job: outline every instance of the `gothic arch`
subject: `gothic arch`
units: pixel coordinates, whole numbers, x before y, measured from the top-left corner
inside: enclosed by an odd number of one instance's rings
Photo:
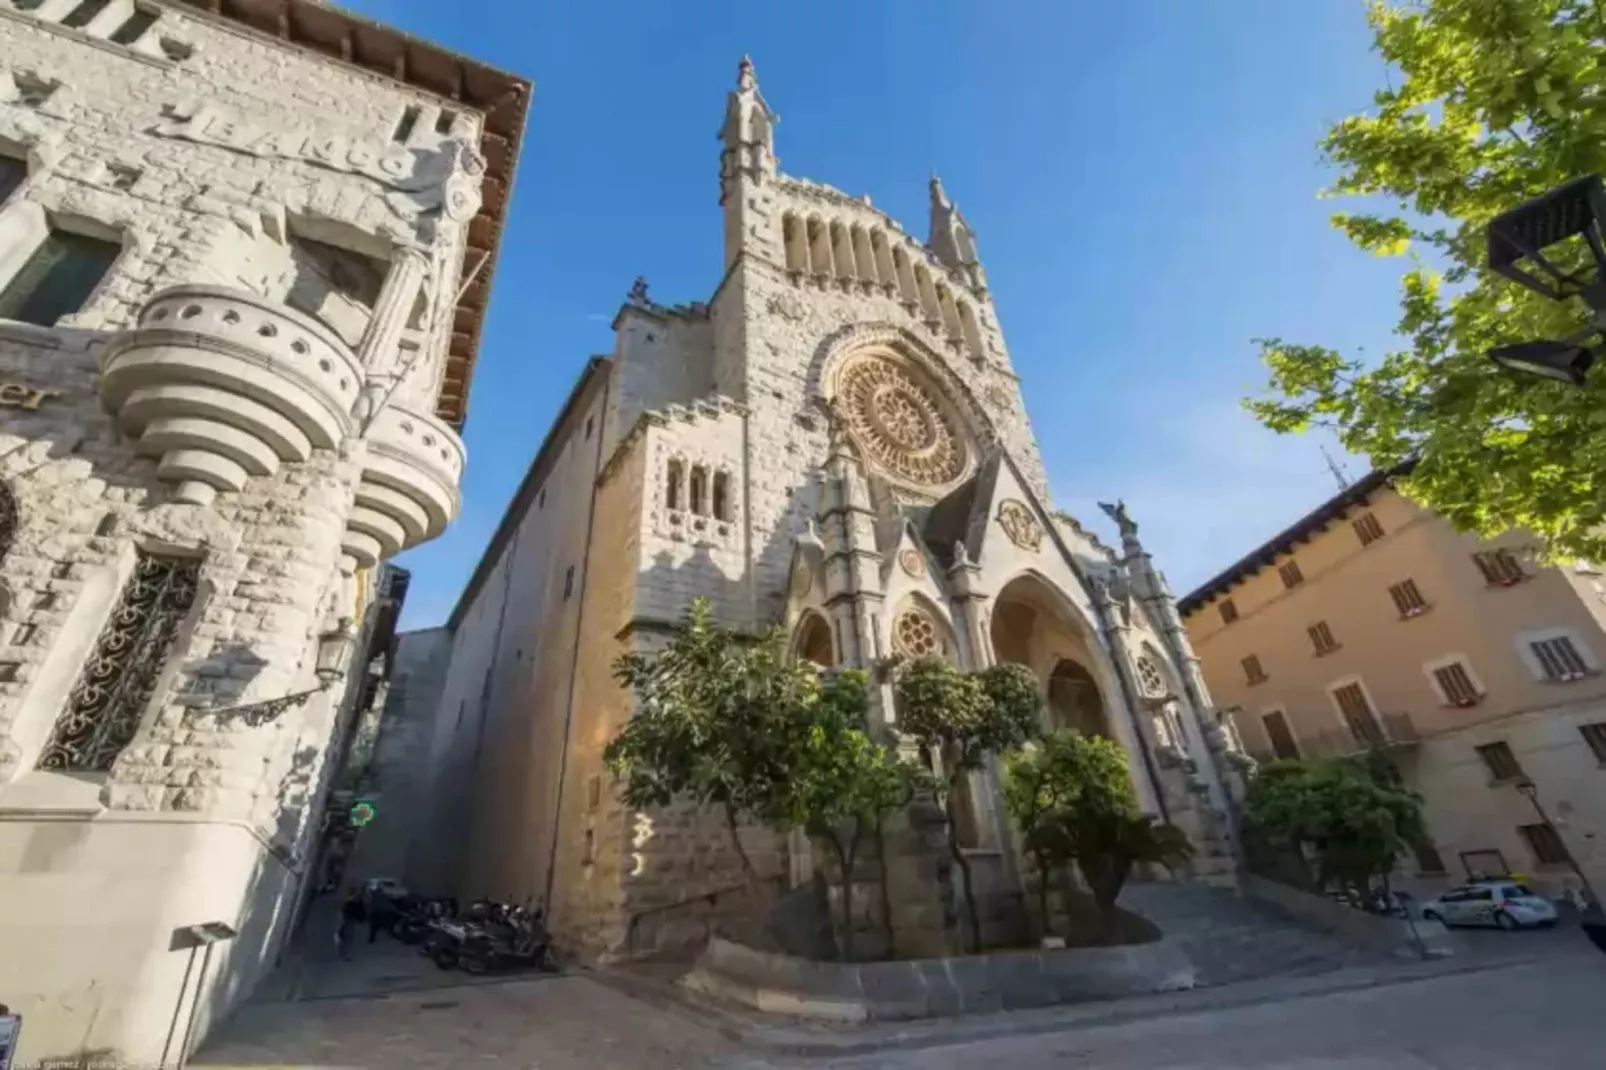
[[[884,649],[909,659],[935,655],[951,661],[957,661],[959,651],[956,633],[949,615],[923,594],[913,591],[900,599],[885,625],[886,632]]]
[[[793,658],[810,662],[822,668],[829,668],[837,664],[839,659],[836,654],[832,630],[825,618],[815,611],[807,610],[801,616],[793,632],[791,647]]]

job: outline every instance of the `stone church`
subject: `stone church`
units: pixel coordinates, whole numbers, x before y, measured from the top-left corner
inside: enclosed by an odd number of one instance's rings
[[[632,711],[610,668],[622,652],[655,649],[693,597],[708,596],[725,622],[756,631],[783,622],[800,658],[868,670],[879,683],[879,714],[895,729],[888,668],[899,657],[939,654],[973,669],[1008,660],[1038,673],[1056,724],[1109,735],[1127,748],[1143,808],[1182,826],[1200,843],[1203,873],[1229,873],[1237,743],[1229,719],[1213,710],[1170,594],[1122,505],[1106,507],[1122,533],[1118,551],[1051,506],[1046,475],[970,224],[938,180],[931,179],[929,233],[923,242],[863,198],[779,170],[776,116],[744,59],[720,129],[719,198],[724,224],[724,273],[707,302],[661,305],[639,280],[616,317],[614,352],[588,362],[450,620],[454,646],[438,717],[435,842],[449,846],[439,864],[458,895],[545,900],[564,947],[597,957],[640,955],[691,938],[724,910],[740,911],[740,875],[721,822],[693,812],[633,813],[616,799],[599,756]],[[959,832],[983,889],[1007,896],[1022,878],[992,769],[974,778]],[[759,869],[787,886],[811,879],[807,845],[755,827],[744,834]],[[943,946],[954,934],[909,932],[909,946]],[[914,886],[906,918],[932,917]]]
[[[529,83],[334,8],[305,0],[48,0],[0,5],[0,1001],[24,1017],[16,1065],[175,1065],[274,966],[319,882],[312,868],[332,772],[354,717],[374,694],[367,647],[382,644],[398,598],[382,560],[439,534],[458,512],[464,403],[529,98]]]

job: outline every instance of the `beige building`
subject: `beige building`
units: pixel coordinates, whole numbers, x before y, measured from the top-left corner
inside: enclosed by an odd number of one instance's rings
[[[529,95],[529,84],[335,8],[302,0],[47,0],[0,4],[0,1000],[25,1017],[16,1064],[171,1066],[272,967],[306,895],[332,762],[374,689],[362,662],[342,672],[356,637],[393,609],[376,576],[384,559],[437,535],[458,513],[464,404]]]
[[[1535,564],[1519,534],[1488,541],[1455,532],[1445,520],[1414,505],[1394,489],[1391,473],[1374,471],[1182,599],[1180,609],[1212,692],[1224,706],[1238,706],[1237,726],[1247,748],[1262,759],[1337,755],[1380,744],[1394,755],[1409,784],[1425,797],[1428,823],[1437,846],[1407,868],[1415,875],[1442,881],[1477,872],[1523,872],[1555,894],[1577,883],[1568,856],[1577,860],[1598,892],[1606,886],[1606,585],[1594,567],[1544,568]],[[1518,787],[1531,782],[1532,802]]]
[[[1030,665],[1042,679],[1056,722],[1105,733],[1125,744],[1145,807],[1186,827],[1201,844],[1201,872],[1229,873],[1234,742],[1216,721],[1170,596],[1123,507],[1108,508],[1121,527],[1121,549],[1110,548],[1048,504],[1047,480],[970,226],[936,180],[930,186],[928,238],[920,241],[869,201],[778,170],[775,117],[744,60],[721,127],[719,202],[725,238],[724,272],[704,302],[660,304],[639,280],[616,316],[612,352],[587,363],[451,617],[452,651],[436,725],[433,841],[455,854],[445,892],[546,901],[564,948],[597,957],[642,954],[700,936],[710,917],[743,908],[743,878],[718,815],[628,810],[605,777],[600,753],[632,712],[611,668],[623,652],[654,650],[694,596],[709,597],[723,621],[748,630],[785,625],[801,658],[873,672],[881,724],[895,731],[888,670],[896,658],[939,652],[972,669],[1006,660]],[[894,833],[893,920],[905,951],[953,946],[958,939],[946,854],[907,823]],[[972,783],[961,831],[993,927],[1020,923],[1019,870],[990,769]],[[808,844],[753,827],[745,848],[765,876],[790,887],[813,877]]]

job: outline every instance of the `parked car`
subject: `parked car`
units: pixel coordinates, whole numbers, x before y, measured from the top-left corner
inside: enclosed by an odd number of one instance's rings
[[[1454,888],[1423,904],[1422,912],[1425,919],[1442,921],[1446,926],[1497,926],[1505,931],[1529,927],[1552,927],[1558,922],[1558,911],[1549,900],[1531,891],[1526,885],[1509,881],[1490,880],[1472,882]]]

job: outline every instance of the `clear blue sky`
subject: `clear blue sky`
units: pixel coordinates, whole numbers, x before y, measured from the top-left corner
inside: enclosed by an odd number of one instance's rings
[[[1399,263],[1361,255],[1329,228],[1316,140],[1331,122],[1365,107],[1385,75],[1370,47],[1361,0],[1131,0],[1122,4],[1063,0],[815,0],[809,4],[731,0],[454,0],[356,0],[347,6],[535,80],[533,107],[469,410],[464,512],[450,533],[400,559],[415,574],[404,622],[414,628],[443,622],[585,357],[612,350],[608,322],[638,273],[660,301],[706,300],[721,272],[716,133],[739,56],[751,53],[766,97],[781,117],[776,148],[784,171],[864,194],[923,235],[927,176],[935,168],[972,223],[1060,506],[1105,530],[1094,502],[1124,496],[1147,544],[1181,595],[1335,492],[1313,438],[1280,439],[1258,429],[1237,403],[1262,380],[1251,337],[1278,336],[1376,352],[1389,344]]]

